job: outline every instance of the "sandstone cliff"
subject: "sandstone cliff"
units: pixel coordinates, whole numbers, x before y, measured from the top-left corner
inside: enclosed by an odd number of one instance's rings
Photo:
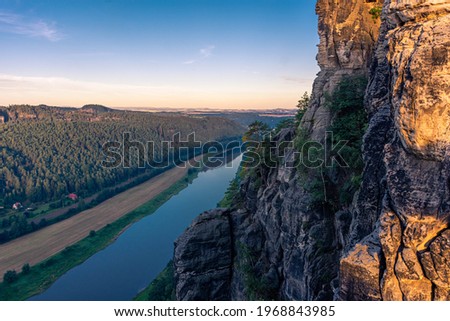
[[[340,265],[340,299],[424,300],[450,299],[449,247],[450,243],[448,226],[450,211],[450,161],[449,157],[450,121],[450,101],[448,95],[450,91],[450,65],[448,54],[450,47],[450,1],[393,1],[385,1],[383,13],[384,22],[371,72],[370,83],[366,95],[367,107],[371,115],[370,127],[365,135],[364,154],[366,166],[363,182],[352,212],[353,217],[347,249]]]
[[[341,79],[346,76],[359,75],[367,75],[374,48],[377,42],[380,26],[380,19],[374,19],[369,13],[370,9],[381,5],[381,1],[353,0],[344,2],[335,0],[317,0],[316,12],[318,16],[318,31],[320,39],[318,50],[317,61],[321,69],[313,85],[312,102],[304,118],[303,125],[311,131],[311,139],[321,141],[331,120],[329,111],[326,107],[326,93],[332,93]]]
[[[369,125],[364,137],[363,154],[365,166],[359,190],[354,196],[351,206],[331,207],[312,206],[312,194],[306,183],[314,173],[285,165],[294,162],[295,147],[288,149],[278,167],[271,168],[262,166],[243,179],[233,209],[217,209],[203,215],[177,240],[174,259],[177,284],[176,293],[179,300],[268,299],[309,300],[450,300],[450,232],[448,228],[450,212],[450,109],[449,105],[450,81],[448,52],[450,47],[450,0],[389,0],[381,1],[353,0],[319,0],[317,4],[320,41],[318,59],[321,70],[314,84],[312,101],[300,127],[313,140],[323,142],[325,132],[334,121],[327,104],[327,97],[346,76],[368,76],[369,82],[365,98],[365,107],[369,116]],[[280,132],[275,139],[279,142],[295,139],[295,129]],[[369,9],[383,5],[381,21],[369,13]],[[339,178],[333,187],[339,189]]]

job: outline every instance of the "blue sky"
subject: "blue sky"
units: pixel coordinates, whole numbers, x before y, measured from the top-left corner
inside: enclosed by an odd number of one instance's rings
[[[317,19],[314,12],[315,1],[311,0],[54,0],[0,0],[0,105],[23,103],[71,106],[81,106],[88,103],[97,103],[115,107],[132,107],[287,108],[294,107],[303,91],[310,91],[312,82],[318,69],[315,59],[317,48]]]

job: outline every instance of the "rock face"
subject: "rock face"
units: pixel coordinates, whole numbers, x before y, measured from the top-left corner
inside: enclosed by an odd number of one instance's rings
[[[380,27],[379,19],[374,20],[369,13],[370,9],[382,3],[382,1],[351,0],[342,5],[341,1],[317,0],[316,11],[319,19],[318,28],[320,40],[317,60],[321,69],[313,85],[312,102],[303,120],[303,127],[308,127],[312,140],[322,141],[326,130],[331,121],[331,117],[325,101],[327,93],[332,93],[343,76],[362,75],[367,75],[373,51],[377,41]]]
[[[231,239],[229,215],[226,211],[216,210],[205,213],[197,218],[186,232],[176,240],[175,244],[174,263],[176,278],[176,293],[179,300],[230,300],[230,285],[232,262]]]
[[[450,287],[447,279],[448,267],[438,263],[439,267],[434,266],[432,257],[441,263],[448,262],[448,230],[450,210],[450,147],[450,108],[449,104],[450,66],[447,55],[450,48],[450,1],[390,1],[385,1],[383,12],[383,24],[366,96],[367,108],[371,114],[370,126],[365,136],[364,153],[366,168],[361,189],[354,207],[353,217],[347,251],[341,261],[340,299],[357,299],[366,292],[371,285],[349,291],[349,280],[360,284],[364,280],[381,278],[375,299],[394,300],[433,300],[448,299]],[[366,256],[368,262],[383,258],[378,264],[370,265],[363,271],[353,272],[354,267],[361,265],[352,252],[370,242],[372,246],[370,251],[363,249],[361,255]],[[442,254],[432,256],[436,251]]]
[[[234,208],[203,213],[176,243],[175,254],[177,298],[181,300],[250,299],[323,300],[450,300],[450,65],[450,0],[387,0],[383,1],[355,0],[319,0],[317,4],[320,41],[318,59],[321,70],[314,84],[312,101],[301,125],[312,139],[323,142],[326,129],[333,120],[326,104],[326,97],[346,75],[367,75],[369,79],[365,100],[365,106],[370,118],[363,145],[364,170],[361,185],[350,207],[334,211],[325,208],[321,210],[311,206],[312,195],[301,177],[310,174],[292,166],[296,150],[292,147],[284,150],[283,161],[273,168],[260,167],[257,171],[243,178]],[[275,139],[279,143],[292,140],[296,135],[293,129],[281,131]],[[381,23],[369,14],[369,9],[383,5]]]

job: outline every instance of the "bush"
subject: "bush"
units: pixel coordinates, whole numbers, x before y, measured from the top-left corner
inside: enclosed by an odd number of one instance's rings
[[[374,21],[375,22],[381,17],[382,11],[382,7],[378,6],[375,6],[369,10],[369,13]]]
[[[17,272],[14,270],[9,270],[4,274],[3,281],[6,283],[10,284],[16,281],[17,281],[18,277]]]
[[[22,272],[23,274],[27,274],[29,273],[31,269],[29,264],[27,263],[28,264],[24,264],[22,268]]]
[[[53,257],[50,258],[41,263],[40,266],[44,268],[49,267],[55,264],[56,263],[56,259]]]

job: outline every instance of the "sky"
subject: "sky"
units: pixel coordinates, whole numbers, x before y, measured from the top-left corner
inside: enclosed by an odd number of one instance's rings
[[[314,0],[49,0],[0,0],[0,105],[21,104],[41,104],[78,107],[92,103],[115,107],[219,108],[249,109],[276,108],[293,108],[304,91],[309,92],[318,69],[315,59],[318,41]]]

